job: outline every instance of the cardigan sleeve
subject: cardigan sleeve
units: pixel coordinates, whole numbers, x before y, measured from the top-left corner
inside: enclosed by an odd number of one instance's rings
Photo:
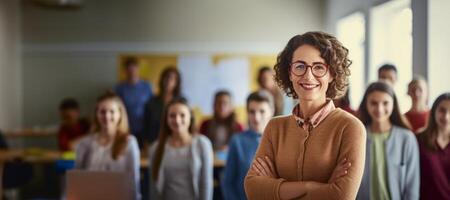
[[[127,173],[130,175],[129,179],[131,182],[132,187],[134,196],[133,199],[141,199],[140,186],[140,154],[138,144],[136,139],[133,135],[128,138],[128,143],[126,157],[127,162],[126,163],[126,167]]]
[[[269,200],[279,200],[279,189],[281,184],[284,180],[280,178],[273,178],[261,176],[258,176],[251,166],[244,181],[244,186],[247,197],[250,200],[262,200],[266,199]],[[255,155],[254,158],[268,156],[271,160],[275,160],[274,157],[275,153],[274,152],[275,147],[273,145],[270,138],[273,134],[278,134],[273,131],[274,122],[271,120],[266,127],[260,143]]]
[[[90,152],[89,150],[91,142],[93,139],[94,138],[90,135],[85,135],[75,147],[75,169],[82,169],[86,168],[87,162]]]
[[[153,160],[155,155],[156,149],[158,145],[158,141],[157,141],[153,143],[152,144],[148,150],[149,159],[149,165],[148,170],[149,176],[149,180],[148,184],[149,184],[148,188],[149,190],[149,194],[148,199],[156,200],[161,199],[162,199],[159,194],[157,190],[156,184],[157,184],[154,180],[152,172],[154,166],[153,165]]]
[[[325,184],[313,190],[308,190],[305,199],[334,199],[338,200],[351,199],[355,199],[360,185],[364,169],[365,158],[366,132],[364,127],[360,121],[355,118],[353,118],[346,126],[343,130],[342,135],[342,139],[339,152],[338,161],[340,161],[346,158],[350,161],[352,165],[348,170],[348,174],[338,179],[337,182]]]
[[[402,196],[404,199],[419,200],[420,182],[420,168],[418,144],[416,139],[413,133],[409,132],[407,135],[407,143],[405,149],[406,154],[405,163],[406,167],[405,182],[405,187],[404,185],[405,190]]]
[[[201,172],[199,180],[199,194],[200,200],[212,200],[213,196],[213,151],[211,142],[205,136],[201,136],[199,137],[200,141],[201,153],[202,157],[201,160],[202,164],[201,167]]]

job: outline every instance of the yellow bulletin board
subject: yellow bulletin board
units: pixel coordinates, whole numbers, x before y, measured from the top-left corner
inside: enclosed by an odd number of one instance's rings
[[[162,71],[167,67],[171,66],[178,67],[179,58],[187,55],[177,54],[121,54],[118,59],[119,66],[118,67],[118,80],[124,80],[125,78],[124,62],[127,58],[132,57],[136,58],[140,67],[139,69],[139,73],[142,79],[148,81],[152,84],[154,93],[158,94],[158,89],[159,77]],[[248,95],[249,93],[258,89],[257,76],[260,68],[266,66],[273,67],[276,61],[276,55],[265,55],[243,54],[215,54],[209,56],[214,65],[225,59],[240,58],[248,59],[248,84]],[[240,123],[247,126],[247,117],[245,104],[235,104],[237,118]],[[205,119],[211,117],[202,110],[201,106],[196,105],[192,105],[195,117],[198,125]],[[204,98],[213,98],[213,94],[204,94]],[[188,92],[183,89],[182,93],[185,94]],[[198,73],[204,73],[203,71]],[[212,107],[212,105],[206,105]]]

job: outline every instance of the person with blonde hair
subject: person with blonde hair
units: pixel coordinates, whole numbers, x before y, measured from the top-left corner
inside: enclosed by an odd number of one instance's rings
[[[111,92],[106,92],[97,99],[95,110],[95,127],[94,132],[82,138],[76,148],[76,153],[75,168],[78,169],[93,171],[108,171],[127,172],[127,180],[132,187],[130,187],[133,191],[133,195],[132,199],[141,199],[139,182],[140,180],[140,154],[136,138],[130,134],[125,106],[119,96]]]

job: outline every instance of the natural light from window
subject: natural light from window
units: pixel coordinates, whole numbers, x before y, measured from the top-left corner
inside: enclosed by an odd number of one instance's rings
[[[364,16],[361,12],[357,12],[339,20],[337,24],[337,36],[340,41],[349,49],[349,56],[353,63],[350,68],[351,69],[350,84],[350,95],[351,107],[356,110],[358,107],[365,89],[364,78],[364,53],[365,31],[365,21]]]
[[[412,77],[412,13],[409,0],[395,0],[375,7],[371,9],[371,17],[370,36],[370,64],[369,68],[370,72],[369,79],[370,82],[377,80],[377,71],[380,66],[386,63],[394,64],[397,68],[398,72],[398,80],[394,88],[399,101],[401,112],[405,112],[410,108],[411,104],[410,99],[407,95],[407,84],[411,81]]]

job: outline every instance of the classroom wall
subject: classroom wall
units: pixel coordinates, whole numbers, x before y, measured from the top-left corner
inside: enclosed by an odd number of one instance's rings
[[[22,119],[22,112],[21,73],[20,50],[20,18],[19,1],[12,1],[9,0],[5,1],[0,1],[0,130],[12,129],[20,126]]]
[[[117,61],[119,53],[137,53],[210,52],[219,53],[278,53],[293,35],[310,30],[324,30],[325,0],[317,1],[304,0],[292,1],[240,1],[236,0],[224,1],[177,1],[173,0],[161,1],[134,1],[113,0],[109,1],[85,1],[80,9],[53,9],[38,7],[28,1],[24,2],[21,8],[22,15],[23,59],[23,116],[25,126],[46,126],[58,123],[57,106],[61,98],[72,95],[81,101],[83,114],[90,114],[96,97],[99,92],[114,85],[117,79]]]
[[[450,92],[450,83],[449,79],[450,69],[448,55],[450,44],[450,28],[448,24],[448,19],[450,19],[450,14],[448,11],[450,7],[450,1],[446,0],[428,0],[429,5],[428,10],[429,14],[428,25],[428,55],[429,77],[433,77],[429,80],[430,84],[430,104],[441,94],[445,92]]]

